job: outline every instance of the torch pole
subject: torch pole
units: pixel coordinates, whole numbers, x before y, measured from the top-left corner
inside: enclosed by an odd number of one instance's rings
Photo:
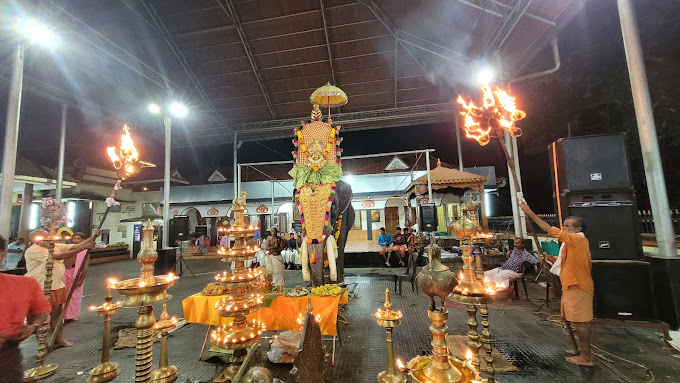
[[[516,191],[520,191],[519,181],[516,175],[516,171],[514,165],[513,159],[509,152],[507,148],[505,139],[504,135],[499,135],[499,140],[503,149],[509,169],[512,174],[512,177]],[[531,234],[536,245],[536,249],[540,254],[540,243],[532,222],[529,217],[525,215],[525,219],[527,227],[527,231]],[[517,196],[511,196],[511,198],[517,198]]]
[[[48,349],[52,349],[58,333],[63,325],[63,320],[74,291],[77,287],[75,282],[79,279],[83,272],[85,265],[90,257],[91,249],[88,249],[83,262],[79,266],[75,276],[73,285],[71,287],[59,319],[48,344]],[[96,230],[101,230],[101,229],[110,210],[111,206],[108,205],[100,221]],[[121,182],[120,177],[110,195],[110,198],[114,199]]]

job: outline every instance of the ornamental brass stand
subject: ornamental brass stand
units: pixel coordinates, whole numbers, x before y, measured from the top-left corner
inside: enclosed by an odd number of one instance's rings
[[[104,304],[93,309],[93,311],[97,311],[98,315],[104,316],[104,327],[102,345],[102,352],[100,364],[94,368],[89,372],[90,376],[87,381],[87,383],[102,383],[111,381],[117,377],[119,364],[118,363],[109,361],[110,351],[110,327],[111,315],[115,313],[118,308],[117,304],[111,304],[112,298],[113,297],[107,296]]]
[[[45,358],[48,352],[47,335],[50,328],[49,321],[41,325],[37,330],[38,349],[36,356],[36,366],[24,372],[24,382],[34,382],[40,380],[45,379],[54,375],[58,366],[57,364],[44,364]],[[52,280],[54,263],[53,254],[56,241],[51,239],[44,239],[43,243],[47,245],[48,251],[48,258],[46,264],[46,272],[43,287],[43,293],[49,302],[51,295]]]
[[[385,294],[385,301],[384,305],[385,311],[379,310],[374,315],[377,319],[377,324],[385,328],[386,329],[387,361],[386,370],[379,373],[377,377],[378,382],[383,383],[406,383],[406,378],[401,372],[401,371],[395,368],[395,363],[392,333],[393,328],[400,325],[400,321],[403,316],[403,314],[399,311],[392,310],[392,302],[391,304],[389,289],[386,289]]]
[[[156,321],[153,312],[153,304],[161,303],[173,298],[166,292],[178,278],[172,274],[153,276],[153,264],[158,255],[153,246],[153,233],[154,229],[149,218],[143,230],[143,237],[142,246],[137,257],[138,261],[142,264],[140,277],[115,283],[112,287],[120,294],[126,297],[121,307],[130,308],[138,308],[138,317],[135,323],[137,333],[135,382],[150,382],[152,378],[153,350],[153,332]]]

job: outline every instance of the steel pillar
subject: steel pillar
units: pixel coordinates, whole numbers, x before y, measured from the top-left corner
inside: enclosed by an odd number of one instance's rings
[[[59,153],[57,175],[57,182],[56,189],[55,198],[58,202],[62,202],[63,184],[64,168],[65,146],[66,132],[67,110],[67,105],[64,103],[62,103],[61,114],[60,138],[59,145]]]
[[[618,8],[634,104],[648,191],[655,228],[658,247],[660,257],[674,257],[678,255],[675,244],[667,194],[659,148],[645,68],[634,8],[631,0],[617,0]]]
[[[9,91],[3,159],[2,160],[2,178],[0,188],[0,235],[6,238],[10,236],[11,212],[13,193],[14,179],[16,166],[17,146],[22,92],[22,88],[24,61],[24,49],[23,45],[17,45],[14,59]]]
[[[170,183],[171,171],[170,167],[171,151],[171,118],[169,117],[164,118],[165,136],[164,180],[163,195],[163,224],[162,247],[164,249],[169,247],[169,231],[170,209]]]

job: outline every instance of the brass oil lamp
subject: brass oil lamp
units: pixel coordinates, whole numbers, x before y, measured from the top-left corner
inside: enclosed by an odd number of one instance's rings
[[[178,376],[177,367],[168,364],[168,351],[167,340],[170,330],[176,327],[177,321],[175,317],[170,318],[168,314],[166,305],[164,302],[162,312],[158,322],[154,325],[154,329],[161,334],[161,346],[159,368],[152,372],[152,383],[170,383],[175,382]]]
[[[104,317],[104,328],[102,340],[102,353],[99,365],[89,371],[90,376],[87,381],[89,383],[102,383],[111,381],[117,377],[119,372],[118,370],[119,364],[116,362],[109,362],[110,350],[110,325],[111,317],[119,308],[120,302],[112,303],[111,286],[117,282],[110,278],[107,290],[107,296],[105,299],[105,303],[99,306],[94,306],[90,307],[90,311],[96,311],[97,314]]]
[[[446,338],[449,332],[447,325],[448,313],[444,304],[444,299],[454,287],[456,282],[454,274],[444,266],[440,266],[441,248],[432,243],[426,248],[431,262],[421,270],[416,280],[421,290],[430,296],[432,302],[428,314],[432,324],[428,327],[433,335],[432,346],[432,355],[428,356],[423,355],[414,357],[407,363],[408,371],[414,382],[421,383],[431,382],[436,383],[449,383],[453,382],[468,383],[478,378],[477,370],[469,360],[462,360],[449,355],[449,350]],[[436,309],[434,297],[439,296],[442,301],[442,307]]]
[[[472,254],[473,248],[472,242],[479,237],[479,228],[476,221],[476,213],[478,206],[471,198],[465,206],[466,210],[462,216],[454,225],[454,230],[461,243],[460,247],[462,251],[463,268],[459,275],[459,283],[447,297],[453,301],[466,305],[466,310],[468,314],[468,345],[472,351],[472,363],[476,370],[480,370],[479,350],[483,347],[485,355],[487,382],[491,383],[495,382],[495,371],[491,354],[492,348],[490,340],[490,325],[488,319],[488,304],[494,301],[493,296],[498,288],[503,288],[503,285],[496,286],[489,284],[486,279],[480,281],[483,277],[483,271],[480,253]],[[477,310],[481,315],[481,322],[482,330],[481,337],[478,331]],[[472,263],[476,262],[476,268]]]
[[[24,382],[34,382],[40,380],[45,379],[54,375],[58,366],[57,364],[45,364],[45,358],[48,352],[48,342],[47,337],[50,327],[49,323],[45,322],[36,330],[36,335],[38,342],[38,348],[36,356],[36,366],[24,372]],[[45,279],[43,285],[43,293],[49,301],[51,294],[52,282],[54,263],[53,257],[55,244],[62,241],[62,237],[56,234],[56,230],[52,230],[48,236],[36,236],[31,239],[34,241],[41,241],[48,248],[48,258],[46,264],[46,268]]]
[[[389,289],[386,289],[385,294],[384,310],[378,309],[374,315],[376,318],[378,325],[386,329],[387,359],[387,365],[386,370],[379,373],[377,377],[378,382],[383,383],[406,383],[406,377],[402,374],[400,370],[395,367],[395,363],[392,332],[393,328],[399,326],[403,315],[401,311],[393,310],[390,295]]]
[[[227,378],[231,379],[237,375],[241,365],[248,355],[248,349],[259,342],[262,334],[266,329],[263,323],[256,321],[247,321],[246,315],[256,312],[263,306],[264,296],[258,287],[262,283],[263,276],[257,271],[245,267],[245,261],[254,259],[259,248],[247,245],[247,240],[251,238],[258,228],[253,226],[246,226],[244,214],[246,207],[246,192],[241,192],[241,196],[233,201],[232,211],[235,215],[235,223],[224,230],[224,235],[236,238],[234,244],[230,249],[220,248],[218,252],[224,262],[234,262],[231,272],[223,272],[219,277],[220,282],[227,288],[228,295],[216,304],[215,308],[219,310],[219,314],[224,317],[234,318],[231,324],[213,330],[210,336],[212,344],[223,349],[233,350],[231,364],[227,369]]]
[[[145,206],[144,215],[141,219],[146,221],[143,231],[143,238],[141,248],[136,259],[142,264],[140,277],[126,280],[115,283],[112,288],[125,297],[121,306],[125,308],[138,308],[138,318],[135,324],[137,334],[135,382],[150,382],[152,378],[153,340],[154,326],[156,322],[153,312],[153,305],[164,302],[172,298],[167,292],[168,288],[172,287],[178,277],[173,274],[153,276],[154,263],[158,256],[153,246],[153,238],[154,228],[151,220],[161,218],[156,214],[155,209]]]

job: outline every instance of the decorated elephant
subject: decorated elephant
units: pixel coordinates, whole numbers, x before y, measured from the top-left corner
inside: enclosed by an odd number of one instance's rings
[[[296,129],[296,138],[292,141],[298,149],[292,153],[296,160],[293,168],[289,173],[294,180],[296,206],[300,212],[303,239],[300,254],[304,281],[311,282],[312,286],[324,285],[324,254],[328,261],[331,282],[344,280],[344,248],[347,238],[347,234],[354,222],[354,211],[351,205],[352,195],[351,185],[339,180],[343,176],[339,158],[341,151],[338,147],[341,141],[337,134],[340,126],[332,127],[330,118],[324,122],[319,107],[315,103],[311,121],[302,123],[302,129]]]

